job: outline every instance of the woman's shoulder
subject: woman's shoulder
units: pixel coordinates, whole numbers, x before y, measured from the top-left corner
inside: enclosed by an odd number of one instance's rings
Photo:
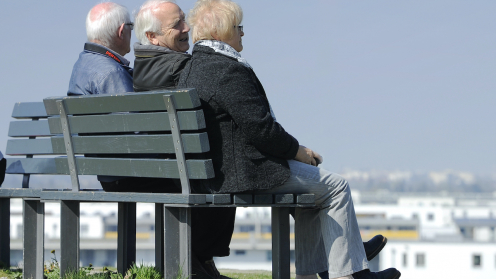
[[[210,62],[213,63],[222,63],[226,65],[235,65],[240,63],[236,60],[236,59],[217,52],[211,48],[206,46],[196,45],[195,45],[193,49],[192,56],[195,59],[205,60]]]

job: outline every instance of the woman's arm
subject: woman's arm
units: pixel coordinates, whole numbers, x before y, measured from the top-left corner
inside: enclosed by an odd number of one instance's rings
[[[258,91],[257,86],[249,70],[241,64],[236,63],[227,67],[222,75],[217,86],[218,89],[215,95],[215,101],[228,112],[251,144],[255,146],[258,150],[276,157],[287,159],[294,159],[298,153],[299,145],[297,140],[284,130],[282,126],[274,120],[264,99],[263,93]]]

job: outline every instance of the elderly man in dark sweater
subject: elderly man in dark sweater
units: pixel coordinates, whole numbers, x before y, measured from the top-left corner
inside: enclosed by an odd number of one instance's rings
[[[185,16],[181,9],[172,1],[151,0],[144,3],[137,14],[135,20],[135,32],[140,42],[134,45],[135,56],[133,86],[135,91],[143,91],[176,87],[181,72],[191,57],[186,52],[189,48],[189,27],[185,21]],[[193,278],[228,278],[219,274],[213,261],[213,256],[220,257],[229,255],[230,251],[229,246],[234,227],[236,208],[206,208],[192,210],[192,239],[193,261]]]

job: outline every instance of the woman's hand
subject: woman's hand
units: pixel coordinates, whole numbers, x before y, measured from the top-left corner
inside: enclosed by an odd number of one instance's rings
[[[324,161],[321,155],[314,151],[304,146],[300,145],[297,153],[294,159],[301,162],[315,166],[316,166]]]

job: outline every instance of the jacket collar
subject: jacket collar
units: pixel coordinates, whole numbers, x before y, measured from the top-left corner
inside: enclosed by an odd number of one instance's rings
[[[130,62],[122,56],[114,51],[102,45],[94,43],[88,42],[86,44],[85,42],[84,50],[87,51],[101,54],[106,56],[112,59],[122,65],[129,66]]]
[[[190,56],[189,55],[189,54],[185,52],[180,52],[172,50],[166,47],[159,46],[153,45],[144,45],[138,42],[136,42],[133,47],[134,49],[134,53],[135,57],[145,58],[149,57],[153,57],[164,54],[182,54]]]

